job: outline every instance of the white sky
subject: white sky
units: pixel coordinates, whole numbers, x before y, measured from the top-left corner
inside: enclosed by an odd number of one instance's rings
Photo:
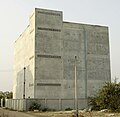
[[[14,42],[24,30],[27,26],[29,22],[29,14],[30,16],[32,10],[36,7],[41,8],[46,8],[56,10],[60,10],[64,12],[64,20],[76,22],[93,24],[102,25],[107,25],[109,28],[110,34],[109,32],[110,42],[111,62],[112,79],[113,78],[118,77],[120,82],[120,49],[120,0],[0,0],[0,91],[12,90],[13,74],[13,46]]]

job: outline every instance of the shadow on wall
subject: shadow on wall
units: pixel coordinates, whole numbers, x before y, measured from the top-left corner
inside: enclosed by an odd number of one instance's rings
[[[24,71],[24,68],[20,71],[17,73],[17,77],[16,82],[17,83],[16,86],[16,98],[19,99],[23,98],[24,87],[25,87],[25,98],[33,98],[33,90],[34,92],[33,88],[34,90],[33,85],[34,87],[33,82],[33,75],[30,69],[30,66],[24,67],[26,68]],[[25,85],[24,86],[24,81],[25,81]]]

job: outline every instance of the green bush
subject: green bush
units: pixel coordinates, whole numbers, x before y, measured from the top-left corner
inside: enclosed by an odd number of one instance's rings
[[[41,105],[36,102],[32,102],[32,103],[29,108],[30,111],[39,110],[41,110]]]
[[[65,111],[69,111],[74,110],[69,107],[65,109]]]
[[[47,108],[43,108],[42,111],[45,112],[50,110]]]
[[[116,82],[114,83],[106,83],[98,92],[96,96],[90,98],[89,105],[91,105],[93,110],[110,109],[108,110],[120,112],[120,83],[116,83]]]

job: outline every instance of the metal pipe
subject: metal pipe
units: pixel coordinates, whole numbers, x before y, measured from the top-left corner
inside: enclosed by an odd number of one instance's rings
[[[85,96],[87,100],[87,41],[86,43],[87,39],[86,36],[86,32],[84,28],[84,53],[85,65]]]
[[[24,66],[24,79],[23,84],[24,82],[23,87],[23,99],[25,99],[25,72],[26,68]]]
[[[76,113],[76,117],[78,117],[78,101],[77,88],[77,68],[76,64],[77,56],[75,56],[75,105]]]

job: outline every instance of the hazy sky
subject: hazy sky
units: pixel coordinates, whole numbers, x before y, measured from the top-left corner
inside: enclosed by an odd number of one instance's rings
[[[108,26],[109,28],[110,49],[111,59],[111,64],[112,78],[116,77],[120,78],[120,0],[0,0],[0,90],[6,91],[7,90],[11,91],[12,89],[13,75],[13,50],[14,42],[24,30],[28,24],[29,22],[29,16],[31,12],[35,7],[40,8],[46,8],[56,10],[60,10],[64,12],[64,20],[82,23],[95,24]]]

